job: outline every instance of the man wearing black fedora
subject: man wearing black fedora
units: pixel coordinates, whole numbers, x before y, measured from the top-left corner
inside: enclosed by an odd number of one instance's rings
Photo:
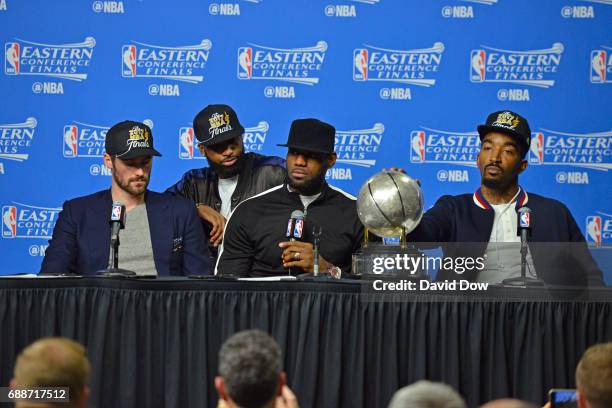
[[[206,107],[195,116],[193,123],[198,149],[207,160],[209,167],[193,169],[185,173],[179,181],[167,189],[166,192],[179,195],[192,200],[195,204],[199,215],[204,222],[205,230],[209,237],[211,255],[216,256],[217,248],[222,241],[225,224],[230,212],[242,201],[272,187],[283,183],[285,179],[285,163],[283,159],[273,156],[266,156],[251,152],[245,154],[243,140],[244,128],[241,124],[236,113],[229,105],[215,104]]]
[[[287,143],[280,145],[288,148],[286,159],[288,176],[285,184],[270,189],[239,204],[228,220],[225,236],[216,266],[216,274],[222,275],[253,276],[269,276],[295,274],[314,271],[313,234],[320,232],[319,259],[319,270],[339,274],[350,273],[351,256],[359,247],[362,241],[364,229],[357,215],[354,197],[325,182],[325,172],[335,164],[336,156],[334,151],[335,127],[316,119],[299,119],[292,123]],[[296,210],[303,212],[302,240],[292,241],[287,239],[288,222]]]
[[[603,284],[602,274],[588,251],[584,237],[567,207],[559,201],[525,191],[519,184],[519,175],[527,169],[528,163],[525,157],[531,146],[531,131],[527,120],[517,113],[507,110],[491,113],[484,124],[477,127],[482,145],[476,162],[481,174],[481,186],[472,194],[441,197],[430,210],[426,212],[417,228],[406,237],[410,240],[419,243],[471,243],[467,245],[446,245],[445,256],[456,257],[482,258],[484,267],[471,269],[461,275],[452,270],[440,270],[437,280],[464,279],[483,282],[500,283],[507,279],[517,280],[521,273],[520,238],[517,233],[520,215],[523,225],[530,229],[529,249],[526,258],[527,277],[540,280],[545,283],[582,286]]]

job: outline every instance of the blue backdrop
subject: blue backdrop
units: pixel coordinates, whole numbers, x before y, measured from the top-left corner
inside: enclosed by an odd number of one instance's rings
[[[528,117],[534,136],[527,169],[520,181],[526,189],[566,202],[593,247],[612,246],[611,166],[612,119],[612,0],[566,0],[535,2],[531,0],[256,0],[208,1],[202,0],[46,1],[0,0],[0,38],[4,47],[4,67],[0,80],[0,203],[2,207],[1,273],[37,272],[63,200],[109,187],[110,178],[102,163],[105,132],[112,124],[125,119],[148,121],[163,157],[155,160],[151,188],[162,191],[190,168],[207,165],[193,144],[192,117],[208,103],[227,103],[234,107],[247,131],[244,137],[248,150],[284,156],[285,150],[275,145],[284,142],[292,119],[315,116],[336,126],[338,163],[328,174],[328,181],[356,195],[365,179],[383,167],[400,166],[422,182],[428,207],[441,195],[475,191],[480,181],[475,159],[480,144],[475,129],[491,111],[508,108]]]

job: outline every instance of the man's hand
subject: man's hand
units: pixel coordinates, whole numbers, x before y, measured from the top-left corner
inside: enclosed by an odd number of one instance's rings
[[[215,247],[219,246],[223,240],[223,236],[224,228],[226,223],[226,219],[218,212],[212,208],[203,204],[199,204],[196,208],[197,208],[199,217],[206,221],[207,223],[211,224],[212,228],[209,239],[211,244]]]
[[[288,268],[297,267],[301,268],[306,272],[313,272],[314,262],[313,243],[296,241],[286,241],[279,243],[279,246],[284,249],[282,256],[283,267]],[[324,272],[327,268],[327,262],[319,253],[319,270]]]
[[[281,395],[276,398],[275,408],[299,408],[298,400],[295,395],[287,385],[283,385],[281,392]]]

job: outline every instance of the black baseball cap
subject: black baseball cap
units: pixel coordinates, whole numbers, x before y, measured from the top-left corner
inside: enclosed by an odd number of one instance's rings
[[[235,112],[230,106],[222,104],[209,105],[197,114],[193,121],[193,126],[198,142],[206,146],[214,145],[234,138],[240,136],[244,133],[244,127],[241,125]]]
[[[292,122],[287,143],[277,145],[280,146],[318,153],[330,154],[334,152],[334,146],[336,129],[331,125],[314,118],[298,119]]]
[[[162,156],[159,152],[153,148],[153,138],[151,128],[143,123],[132,121],[124,121],[114,125],[107,131],[105,143],[105,149],[108,154],[124,160],[127,160],[143,156]]]
[[[528,123],[526,119],[517,113],[507,110],[503,111],[498,111],[488,115],[485,125],[479,125],[477,129],[481,140],[489,133],[496,132],[502,133],[512,137],[520,144],[524,147],[523,152],[523,157],[529,150],[531,142],[531,131]]]

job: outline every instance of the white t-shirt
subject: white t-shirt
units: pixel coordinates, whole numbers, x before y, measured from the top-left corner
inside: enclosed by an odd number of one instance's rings
[[[218,190],[221,201],[221,215],[227,219],[231,211],[231,198],[236,188],[238,180],[238,175],[231,178],[227,178],[223,179],[219,178],[218,183]]]

